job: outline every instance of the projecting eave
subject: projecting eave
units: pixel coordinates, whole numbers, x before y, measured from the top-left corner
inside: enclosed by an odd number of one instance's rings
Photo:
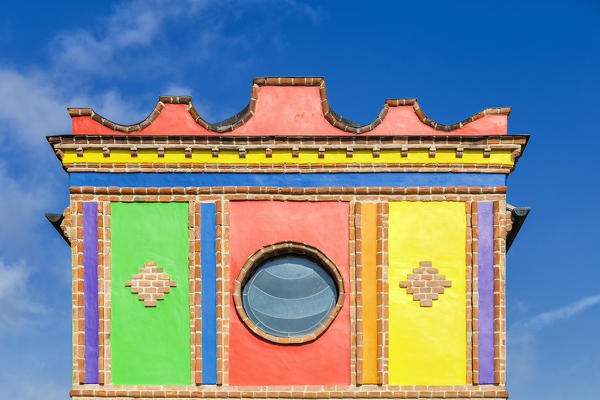
[[[45,213],[45,216],[55,229],[61,236],[70,247],[71,244],[67,226],[70,225],[70,222],[65,220],[65,215],[56,213]]]
[[[507,210],[510,215],[510,229],[507,229],[506,242],[506,253],[509,250],[527,217],[531,210],[531,207],[515,207],[507,204]]]

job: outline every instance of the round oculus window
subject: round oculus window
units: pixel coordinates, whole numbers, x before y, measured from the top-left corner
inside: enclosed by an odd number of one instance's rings
[[[284,242],[273,245],[266,246],[250,257],[236,278],[234,298],[238,312],[247,326],[259,336],[278,343],[300,343],[313,340],[326,330],[337,314],[343,302],[344,289],[341,275],[332,261],[317,249],[300,243],[290,242]]]

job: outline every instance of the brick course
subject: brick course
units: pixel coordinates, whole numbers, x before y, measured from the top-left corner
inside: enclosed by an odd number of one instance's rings
[[[197,384],[202,384],[202,340],[201,295],[202,286],[201,275],[201,267],[200,204],[194,201],[189,201],[189,239],[190,243],[189,258],[189,282],[190,292],[189,297],[190,309],[190,325],[191,365],[191,382]]]
[[[144,387],[134,386],[115,386],[109,390],[97,385],[86,385],[85,388],[70,390],[70,396],[83,399],[112,397],[127,398],[206,398],[232,398],[241,399],[264,398],[275,399],[279,398],[292,399],[328,399],[332,398],[345,399],[378,399],[382,398],[441,399],[451,398],[456,399],[481,398],[485,399],[508,398],[508,393],[504,387],[493,385],[465,386],[393,386],[365,385],[359,388],[344,386],[268,386],[227,388],[223,387],[167,386],[163,387],[153,386]]]
[[[388,321],[389,315],[388,278],[387,274],[388,268],[388,243],[387,239],[389,211],[389,204],[387,202],[377,204],[377,255],[376,259],[377,269],[377,308],[378,325],[377,329],[378,335],[377,367],[378,371],[377,384],[384,385],[388,383],[389,349]]]
[[[83,205],[82,201],[71,201],[70,211],[71,225],[71,232],[70,236],[71,240],[72,268],[72,312],[73,334],[72,338],[73,350],[73,384],[85,384],[84,373],[85,369],[84,352],[84,305],[83,282],[84,277],[83,264],[83,225],[82,221]]]
[[[466,318],[467,350],[467,384],[479,384],[475,377],[477,371],[474,366],[477,355],[477,350],[475,346],[477,342],[477,329],[474,325],[474,319],[478,316],[477,307],[474,301],[474,295],[477,294],[477,286],[474,259],[474,241],[477,237],[473,232],[474,223],[472,216],[477,214],[476,207],[477,201],[465,201],[466,225]]]
[[[350,292],[345,295],[349,295],[350,317],[350,363],[349,367],[350,369],[351,385],[357,385],[358,367],[358,352],[356,351],[358,340],[358,335],[357,331],[360,321],[357,317],[357,306],[357,258],[356,221],[356,209],[357,203],[349,202],[348,224],[349,252],[349,278],[350,276],[349,288]]]

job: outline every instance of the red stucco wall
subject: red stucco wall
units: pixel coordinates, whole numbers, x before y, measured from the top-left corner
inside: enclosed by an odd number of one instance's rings
[[[349,296],[346,295],[342,309],[327,331],[315,341],[299,345],[277,345],[254,335],[239,319],[231,298],[230,303],[229,384],[235,385],[350,384],[350,339]],[[248,257],[262,246],[276,242],[287,240],[302,242],[319,248],[337,265],[344,279],[347,293],[349,293],[348,218],[349,208],[348,203],[336,202],[282,202],[243,201],[230,203],[230,289],[233,290],[233,283],[240,269]]]

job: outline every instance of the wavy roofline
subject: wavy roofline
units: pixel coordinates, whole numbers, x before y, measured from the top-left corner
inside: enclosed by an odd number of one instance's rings
[[[510,115],[511,107],[487,108],[459,122],[449,125],[438,123],[427,117],[420,107],[416,98],[398,99],[387,99],[378,115],[370,123],[361,125],[336,113],[329,105],[324,77],[260,77],[253,79],[249,104],[236,114],[218,123],[209,123],[201,117],[193,106],[191,96],[160,96],[154,110],[142,121],[136,124],[128,125],[118,124],[100,115],[91,108],[68,108],[69,116],[74,117],[90,116],[94,121],[115,131],[125,133],[131,133],[140,131],[152,124],[165,107],[165,104],[186,104],[189,113],[197,124],[209,131],[220,133],[232,131],[240,127],[250,120],[254,114],[258,97],[258,87],[263,86],[318,86],[321,99],[321,105],[324,118],[334,127],[346,132],[359,134],[371,131],[382,122],[390,107],[412,106],[416,115],[422,123],[436,130],[443,132],[450,132],[460,128],[487,115]]]

